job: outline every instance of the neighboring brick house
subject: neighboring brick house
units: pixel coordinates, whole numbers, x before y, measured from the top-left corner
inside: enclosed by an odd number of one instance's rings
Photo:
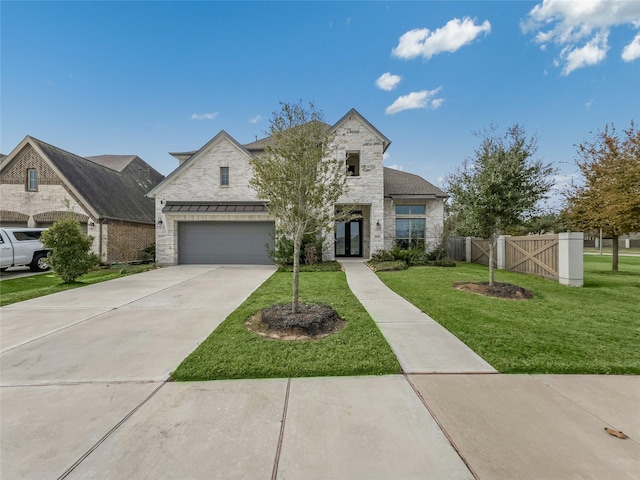
[[[123,156],[105,155],[93,157],[80,157],[27,135],[20,144],[7,156],[0,160],[0,226],[48,227],[64,215],[72,215],[82,226],[84,231],[94,237],[92,249],[105,262],[129,261],[141,259],[141,251],[155,242],[155,224],[154,203],[145,194],[165,177],[137,156]]]
[[[266,245],[271,243],[276,225],[266,206],[249,186],[252,171],[250,160],[264,151],[269,138],[242,145],[223,130],[198,150],[172,154],[181,164],[148,194],[156,203],[156,257],[159,264],[218,263],[271,263],[266,252]],[[336,155],[345,161],[348,191],[334,207],[338,209],[343,205],[354,206],[363,218],[335,225],[335,230],[326,234],[323,258],[327,260],[339,257],[369,257],[376,251],[395,247],[423,246],[428,250],[438,243],[442,231],[445,193],[419,176],[383,167],[383,155],[391,142],[353,108],[331,128],[335,134]]]

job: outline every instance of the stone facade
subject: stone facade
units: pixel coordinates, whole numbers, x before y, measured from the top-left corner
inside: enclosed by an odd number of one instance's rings
[[[180,167],[182,170],[175,175],[171,182],[164,184],[155,195],[156,219],[160,221],[156,229],[156,259],[159,265],[177,265],[178,257],[178,221],[251,221],[271,219],[265,215],[230,214],[226,215],[182,215],[173,213],[165,215],[162,211],[168,201],[188,201],[192,202],[203,201],[257,201],[256,192],[248,186],[252,173],[250,164],[251,156],[244,150],[229,136],[223,132],[217,136],[197,153],[195,158]],[[229,167],[229,185],[220,185],[220,167]]]
[[[177,169],[149,194],[155,199],[157,225],[156,232],[157,260],[159,264],[178,264],[178,223],[185,221],[242,221],[271,220],[267,214],[252,215],[244,214],[205,214],[183,213],[172,210],[166,213],[168,203],[227,202],[254,202],[259,200],[249,185],[253,172],[250,165],[251,153],[224,132],[221,132],[197,152],[174,154],[180,163]],[[391,198],[385,198],[385,176],[383,164],[383,155],[390,142],[355,110],[352,110],[333,127],[335,135],[333,154],[347,164],[348,155],[356,155],[358,169],[354,174],[346,177],[347,191],[332,208],[350,207],[361,214],[361,256],[367,258],[378,250],[394,248],[395,244],[395,201]],[[443,224],[443,198],[424,198],[417,202],[425,206],[425,212],[422,216],[426,222],[425,241],[428,249],[435,246],[439,240]],[[336,256],[334,230],[325,233],[323,260],[333,260]],[[229,186],[220,185],[220,167],[229,167]],[[246,147],[258,151],[257,142]]]

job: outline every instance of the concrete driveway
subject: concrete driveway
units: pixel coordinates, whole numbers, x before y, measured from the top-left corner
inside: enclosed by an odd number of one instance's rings
[[[161,386],[175,367],[233,310],[276,270],[272,266],[180,266],[160,269],[11,305],[0,309],[0,356],[1,364],[0,391],[2,411],[0,477],[4,478],[58,478],[116,425],[138,408]]]

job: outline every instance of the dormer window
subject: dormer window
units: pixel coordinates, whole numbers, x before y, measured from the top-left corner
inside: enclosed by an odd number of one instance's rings
[[[347,152],[346,157],[347,172],[348,176],[359,176],[360,168],[360,151],[355,151],[353,152]]]
[[[37,169],[28,169],[27,172],[27,191],[37,191],[38,189]]]
[[[229,167],[220,167],[220,185],[223,186],[229,186]]]

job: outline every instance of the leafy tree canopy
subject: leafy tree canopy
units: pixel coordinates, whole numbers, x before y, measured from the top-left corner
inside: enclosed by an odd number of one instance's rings
[[[259,197],[267,201],[270,214],[277,219],[278,230],[294,242],[294,268],[292,309],[295,314],[298,309],[298,287],[300,247],[304,234],[317,234],[333,227],[336,217],[334,205],[338,199],[346,190],[346,163],[335,156],[335,136],[329,125],[324,122],[323,114],[311,104],[307,107],[300,102],[296,104],[281,103],[281,110],[273,113],[268,132],[272,141],[266,148],[264,153],[251,162],[254,172],[250,185],[257,193]]]
[[[466,159],[461,167],[447,177],[446,183],[450,199],[448,211],[457,218],[455,230],[459,235],[481,237],[490,241],[490,283],[493,283],[493,254],[497,237],[536,214],[538,202],[546,197],[554,182],[552,177],[555,172],[553,167],[532,158],[538,149],[536,136],[528,137],[523,127],[516,124],[506,130],[505,134],[499,134],[494,125],[478,134],[481,139],[472,159]]]
[[[624,131],[622,135],[618,135],[614,127],[606,125],[603,131],[598,131],[593,140],[584,142],[577,146],[576,164],[582,175],[583,182],[568,189],[565,193],[567,206],[564,212],[566,218],[578,229],[603,229],[603,233],[614,238],[614,247],[613,270],[617,270],[617,237],[623,234],[640,231],[640,134],[632,120],[630,127]]]

